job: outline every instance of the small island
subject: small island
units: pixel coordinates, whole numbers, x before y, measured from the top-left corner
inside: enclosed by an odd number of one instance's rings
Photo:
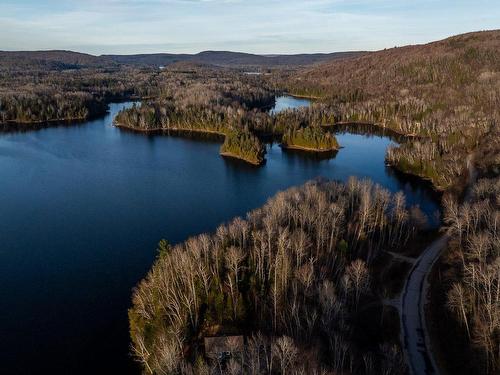
[[[232,130],[227,132],[224,143],[221,147],[220,152],[222,156],[240,159],[254,165],[260,165],[264,162],[264,158],[266,151],[265,147],[257,137],[247,131],[236,130]]]
[[[285,149],[292,149],[317,152],[329,152],[336,151],[340,148],[335,136],[328,132],[321,129],[320,127],[311,126],[297,129],[290,129],[283,135],[281,147]]]

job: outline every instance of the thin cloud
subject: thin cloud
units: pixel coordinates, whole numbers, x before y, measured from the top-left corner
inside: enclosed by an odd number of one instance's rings
[[[2,0],[0,7],[0,49],[74,49],[91,53],[194,52],[206,49],[233,49],[257,53],[326,52],[357,49],[377,49],[404,44],[430,41],[446,36],[473,30],[499,28],[500,4],[496,1],[481,0],[474,2],[443,0],[404,1],[390,0],[257,0],[251,1],[231,0],[48,0],[43,2],[31,0]],[[481,9],[490,10],[485,14]]]

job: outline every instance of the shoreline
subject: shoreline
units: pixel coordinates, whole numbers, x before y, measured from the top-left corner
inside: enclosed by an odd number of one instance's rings
[[[407,171],[406,171],[391,163],[387,161],[386,160],[385,165],[393,169],[399,173],[416,178],[420,179],[428,183],[430,186],[436,193],[442,194],[448,189],[441,186],[435,184],[433,180],[429,177],[422,174],[415,173]]]
[[[202,129],[178,128],[164,128],[142,129],[129,126],[113,121],[113,126],[139,133],[147,134],[148,133],[164,133],[175,132],[187,134],[191,133],[200,134],[215,135],[223,137],[227,135],[221,131]],[[428,183],[433,191],[441,195],[447,189],[441,186],[436,185],[432,179],[426,176],[403,170],[392,164],[386,161],[387,166],[402,174],[416,178]],[[332,129],[338,125],[342,126],[357,125],[373,126],[373,127],[387,131],[399,136],[411,138],[417,138],[420,136],[414,135],[407,135],[376,123],[358,122],[339,122],[329,125],[321,125],[327,129]],[[281,144],[279,145],[283,150],[294,151],[300,151],[313,154],[327,154],[337,152],[343,147],[324,149],[320,149],[309,147],[294,145],[287,145]],[[245,158],[236,154],[227,152],[220,152],[221,156],[227,157],[243,161],[254,166],[261,166],[264,162],[259,163]]]
[[[280,144],[280,148],[287,150],[295,150],[311,152],[318,153],[328,153],[335,152],[339,151],[342,147],[335,148],[321,149],[303,146],[295,145],[290,145]]]
[[[222,136],[225,137],[226,135],[224,132],[220,131],[204,129],[179,128],[161,128],[143,129],[130,126],[126,125],[113,121],[113,126],[119,128],[126,129],[137,132],[142,133],[151,133],[156,132],[167,133],[169,132],[190,133],[209,134]]]
[[[227,157],[240,160],[250,164],[254,166],[261,166],[264,162],[265,160],[261,161],[263,162],[258,162],[251,160],[248,159],[236,154],[229,152],[220,152],[219,154],[224,157]]]
[[[307,99],[315,100],[319,100],[323,98],[322,97],[310,95],[304,95],[294,94],[287,92],[285,92],[282,94],[296,98]]]
[[[4,122],[1,122],[0,125],[19,125],[23,126],[38,125],[48,124],[60,122],[62,123],[65,122],[69,122],[76,121],[80,122],[88,120],[93,117],[92,116],[89,116],[85,117],[73,117],[57,119],[41,120],[28,121],[8,120]],[[102,115],[98,115],[94,117],[98,117]],[[106,113],[105,111],[104,114]]]
[[[423,139],[427,137],[422,136],[412,133],[407,133],[387,127],[379,123],[366,122],[358,121],[340,121],[333,124],[321,125],[324,129],[333,129],[338,126],[369,126],[373,127],[392,133],[396,135],[413,139],[418,138]]]
[[[405,133],[399,130],[387,127],[379,123],[372,122],[354,121],[340,121],[333,124],[321,125],[322,127],[327,128],[331,128],[337,125],[364,125],[373,126],[385,130],[392,132],[397,135],[406,137],[411,138],[429,138],[424,136],[423,136],[412,133]],[[282,94],[296,98],[308,99],[313,100],[319,100],[323,99],[323,97],[311,95],[306,95],[294,94],[289,92],[285,92]]]
[[[114,121],[113,124],[115,127],[132,131],[140,133],[161,133],[176,132],[188,134],[189,133],[203,134],[214,135],[225,137],[227,135],[221,131],[209,130],[196,129],[176,128],[165,128],[143,129],[136,128],[121,124]],[[227,157],[240,160],[245,162],[254,166],[260,166],[266,161],[259,162],[245,158],[245,157],[229,152],[220,152],[219,154],[224,157]]]
[[[7,120],[3,122],[0,122],[0,126],[23,126],[28,127],[33,126],[46,125],[48,126],[55,123],[80,122],[91,121],[89,120],[97,119],[106,115],[109,111],[109,105],[111,104],[124,103],[132,101],[136,101],[147,100],[154,97],[147,97],[132,96],[124,98],[108,98],[104,99],[105,109],[97,113],[90,114],[86,116],[75,117],[59,118],[44,120],[23,121],[15,120]]]

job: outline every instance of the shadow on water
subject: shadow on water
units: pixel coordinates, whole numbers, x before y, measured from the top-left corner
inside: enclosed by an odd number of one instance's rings
[[[392,130],[369,124],[355,123],[351,123],[349,124],[336,124],[331,126],[327,126],[324,128],[336,134],[343,134],[347,133],[354,134],[363,135],[367,137],[386,137],[397,143],[404,143],[408,139],[403,136]]]
[[[414,175],[402,172],[390,166],[386,166],[386,173],[390,176],[396,179],[403,185],[409,186],[414,193],[424,190],[431,200],[437,202],[441,202],[443,195],[442,193],[434,189],[432,183],[428,180],[426,180]]]
[[[23,133],[43,130],[53,128],[74,128],[86,126],[91,122],[100,120],[109,116],[114,117],[119,110],[120,106],[125,107],[140,103],[139,101],[132,102],[126,99],[109,102],[105,111],[100,114],[93,115],[85,119],[59,120],[34,122],[35,123],[18,123],[16,122],[0,123],[0,135],[12,133]]]
[[[214,143],[222,143],[224,140],[224,136],[221,134],[211,133],[207,133],[199,131],[181,130],[172,130],[168,129],[162,130],[144,131],[136,130],[124,127],[120,127],[120,131],[131,134],[139,134],[145,137],[151,138],[155,138],[159,136],[163,136],[177,138],[187,139],[193,141],[205,142]]]
[[[224,155],[220,155],[224,161],[225,166],[230,169],[234,169],[239,171],[240,172],[247,172],[251,173],[254,172],[258,172],[258,170],[266,165],[267,161],[265,159],[261,165],[255,165],[247,162],[241,159]]]
[[[281,150],[289,159],[298,158],[306,159],[312,161],[319,161],[332,159],[336,157],[339,151],[335,150],[334,151],[318,152],[307,151],[298,149],[291,149],[282,147]]]
[[[79,120],[57,121],[48,122],[32,123],[8,123],[0,124],[0,135],[5,134],[26,133],[30,132],[39,131],[50,128],[72,128],[84,126],[89,122],[87,121],[92,121],[92,119],[87,120]]]

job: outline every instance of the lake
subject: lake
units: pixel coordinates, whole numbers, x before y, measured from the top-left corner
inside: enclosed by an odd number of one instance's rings
[[[112,126],[112,120],[118,110],[132,103],[110,104],[109,114],[103,118],[69,126],[52,127],[34,131],[0,133],[0,366],[4,374],[34,374],[138,373],[137,368],[130,358],[127,314],[133,286],[148,272],[155,257],[155,246],[162,237],[174,244],[201,232],[214,230],[220,224],[261,205],[278,191],[320,176],[331,179],[345,180],[352,175],[370,178],[394,192],[403,189],[410,204],[419,204],[429,215],[439,209],[435,197],[427,186],[403,178],[384,165],[385,150],[391,141],[388,137],[346,133],[336,135],[343,147],[333,159],[322,159],[294,152],[283,152],[276,144],[268,146],[267,163],[259,168],[219,157],[219,142],[158,135],[150,136],[120,130]],[[308,104],[308,100],[286,97],[277,99],[276,110]]]

